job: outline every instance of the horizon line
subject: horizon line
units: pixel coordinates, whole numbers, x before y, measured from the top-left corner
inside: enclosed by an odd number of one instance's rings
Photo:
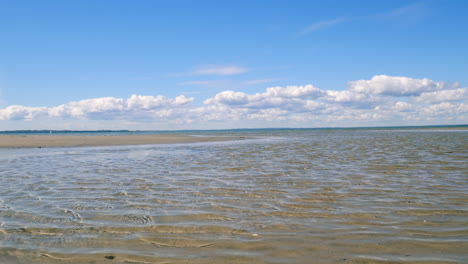
[[[65,132],[174,132],[197,131],[219,131],[242,130],[282,130],[319,129],[385,129],[392,128],[396,129],[403,128],[433,128],[456,127],[468,127],[468,124],[454,124],[450,125],[412,125],[380,126],[353,126],[345,127],[347,126],[324,127],[276,127],[254,128],[234,128],[212,129],[180,129],[170,130],[166,129],[162,130],[139,130],[117,129],[110,129],[82,130],[62,129],[58,130],[54,129],[32,129],[4,130],[0,130],[0,133],[25,132],[38,132],[42,133]]]

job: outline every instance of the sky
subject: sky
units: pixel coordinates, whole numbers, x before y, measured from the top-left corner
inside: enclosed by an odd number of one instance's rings
[[[98,129],[161,130],[293,127],[337,127],[468,124],[468,0],[441,0],[415,1],[398,0],[360,1],[293,1],[228,0],[218,1],[72,0],[68,1],[34,0],[0,0],[0,130],[49,129],[91,130]]]

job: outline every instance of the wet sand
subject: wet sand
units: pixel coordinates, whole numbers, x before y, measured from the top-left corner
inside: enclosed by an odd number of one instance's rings
[[[200,137],[192,136],[170,135],[130,135],[108,136],[92,136],[88,135],[78,136],[65,135],[67,136],[51,135],[0,135],[0,148],[16,148],[49,147],[64,147],[87,146],[106,146],[129,145],[160,144],[185,143],[208,142],[223,141],[239,139],[235,137]]]

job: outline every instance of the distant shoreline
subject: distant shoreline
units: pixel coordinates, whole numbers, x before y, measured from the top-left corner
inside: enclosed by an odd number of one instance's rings
[[[240,139],[240,137],[230,137],[210,136],[202,137],[175,135],[114,135],[104,136],[82,135],[79,136],[75,135],[0,135],[0,148],[31,148],[54,147],[68,147],[91,146],[108,146],[131,145],[162,144],[187,143],[208,142],[228,141],[231,140]]]
[[[0,131],[0,135],[19,134],[74,134],[78,133],[89,134],[96,134],[135,133],[144,133],[162,135],[177,134],[181,133],[184,134],[192,132],[229,131],[244,131],[279,130],[331,130],[335,129],[344,130],[425,130],[429,129],[448,130],[468,130],[468,124],[464,125],[438,125],[416,126],[384,126],[362,127],[315,127],[306,128],[308,127],[301,128],[287,127],[283,128],[279,127],[263,128],[241,128],[219,129],[215,129],[171,130],[50,130],[46,129],[32,130],[6,130]]]

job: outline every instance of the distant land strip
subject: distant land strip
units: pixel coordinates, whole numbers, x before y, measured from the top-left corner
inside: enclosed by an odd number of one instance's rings
[[[103,136],[83,135],[0,135],[0,148],[30,148],[53,147],[66,147],[89,146],[107,146],[130,145],[161,144],[188,143],[226,141],[240,139],[244,137],[240,137],[198,136],[170,135],[107,135]]]
[[[274,130],[328,130],[332,129],[355,130],[385,130],[420,129],[435,129],[448,130],[453,129],[468,130],[468,124],[459,124],[455,125],[436,125],[414,126],[383,126],[361,127],[322,127],[312,128],[314,127],[295,128],[291,127],[277,128],[273,127],[269,128],[245,128],[223,129],[193,130],[48,130],[44,129],[40,130],[6,130],[0,131],[0,135],[5,134],[69,134],[97,134],[101,135],[124,134],[145,134],[162,135],[183,134],[201,132],[206,133],[206,132],[229,131],[251,131]]]

